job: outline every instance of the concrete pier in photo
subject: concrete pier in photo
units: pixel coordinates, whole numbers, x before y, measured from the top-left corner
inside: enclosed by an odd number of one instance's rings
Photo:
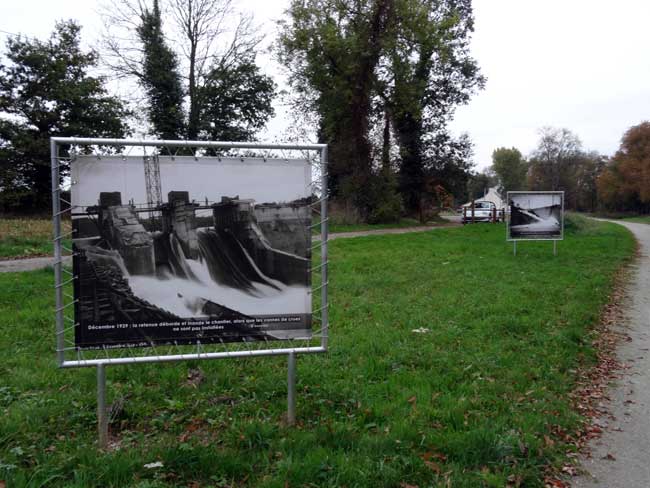
[[[120,192],[101,192],[100,197],[99,212],[99,224],[104,238],[108,240],[113,248],[118,250],[129,273],[135,275],[151,275],[155,271],[154,248],[153,240],[150,234],[139,221],[133,208],[128,205],[122,205]]]
[[[212,205],[215,230],[231,235],[247,252],[262,272],[269,277],[290,284],[303,284],[308,273],[310,259],[287,252],[275,249],[266,237],[258,225],[253,201],[236,198],[222,197],[222,202]]]
[[[173,233],[176,236],[180,243],[186,258],[191,259],[197,259],[199,255],[199,246],[196,228],[197,228],[195,213],[196,208],[198,205],[189,201],[189,193],[186,191],[172,191],[168,193],[168,203],[162,206],[163,224],[163,232],[169,234]]]

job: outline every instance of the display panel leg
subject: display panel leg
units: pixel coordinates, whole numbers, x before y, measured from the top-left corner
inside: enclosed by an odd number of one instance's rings
[[[100,363],[97,367],[97,411],[98,433],[98,445],[99,449],[105,449],[108,444],[108,418],[106,404],[106,378],[105,365]]]
[[[557,240],[554,240],[553,243],[553,252],[554,256],[557,256]]]
[[[287,401],[288,405],[287,416],[287,424],[292,427],[296,422],[296,379],[295,375],[296,371],[296,355],[293,351],[288,354],[288,371],[287,376],[288,386]]]
[[[517,254],[517,241],[513,241],[513,255],[516,256]]]

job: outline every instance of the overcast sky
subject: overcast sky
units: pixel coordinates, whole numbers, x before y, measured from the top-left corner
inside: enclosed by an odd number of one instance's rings
[[[459,109],[452,128],[455,133],[468,132],[475,144],[475,161],[479,169],[490,165],[492,151],[499,146],[518,147],[526,156],[535,148],[540,126],[566,127],[577,134],[587,149],[611,155],[617,148],[623,132],[630,126],[650,118],[650,29],[646,26],[650,16],[650,1],[641,0],[474,0],[476,23],[472,51],[488,80],[486,88],[467,105]],[[13,2],[3,0],[0,6],[0,31],[43,37],[51,33],[55,19],[76,18],[84,27],[82,33],[85,42],[92,45],[98,38],[102,25],[97,12],[99,0],[24,0]],[[235,2],[243,9],[253,12],[258,23],[271,41],[275,28],[272,20],[280,18],[289,0],[242,0]],[[277,106],[278,115],[270,124],[263,138],[269,140],[281,135],[287,124],[286,112]],[[259,59],[266,71],[280,81],[279,70],[268,55]],[[7,34],[0,32],[0,40]]]

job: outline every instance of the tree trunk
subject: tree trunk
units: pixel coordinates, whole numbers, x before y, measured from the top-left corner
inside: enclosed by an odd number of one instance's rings
[[[349,103],[349,127],[345,130],[345,123],[341,124],[338,132],[341,142],[350,144],[348,148],[340,148],[340,153],[347,154],[349,159],[345,162],[353,168],[351,172],[353,195],[349,195],[365,221],[376,204],[372,191],[372,147],[368,137],[372,93],[376,66],[379,60],[387,24],[390,19],[394,0],[376,0],[368,29],[366,45],[360,51],[360,57]]]
[[[197,140],[199,129],[199,106],[197,98],[196,63],[196,59],[197,47],[196,42],[192,42],[190,52],[189,81],[188,85],[189,103],[190,104],[189,111],[187,135],[187,140]]]
[[[390,118],[388,109],[386,108],[384,111],[384,127],[383,131],[382,152],[382,169],[387,172],[391,171],[390,164],[390,124]]]
[[[423,156],[421,143],[422,131],[421,124],[410,114],[404,114],[395,124],[396,131],[399,139],[401,164],[400,169],[400,191],[403,197],[405,208],[410,213],[418,215],[421,213],[422,199],[424,180]]]

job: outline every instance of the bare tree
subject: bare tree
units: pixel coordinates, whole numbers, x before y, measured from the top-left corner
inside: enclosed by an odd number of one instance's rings
[[[171,11],[176,23],[177,33],[181,41],[181,50],[187,64],[187,77],[189,104],[188,138],[193,139],[198,135],[200,106],[199,88],[204,84],[207,71],[210,67],[216,65],[226,67],[233,64],[247,52],[254,50],[263,38],[254,34],[253,20],[251,15],[235,14],[231,0],[169,0]],[[239,17],[234,29],[229,27],[229,21],[235,16]]]
[[[540,138],[537,149],[533,152],[532,165],[532,182],[535,187],[542,186],[549,190],[566,190],[572,185],[576,162],[582,155],[582,146],[578,137],[567,129],[563,128],[544,127],[539,130]]]
[[[252,15],[237,12],[231,0],[161,0],[161,8],[173,21],[165,25],[167,38],[174,40],[173,44],[181,62],[181,75],[186,85],[187,106],[187,139],[197,139],[200,127],[201,92],[208,74],[214,67],[229,68],[235,66],[257,49],[264,37],[257,34]],[[101,9],[105,25],[102,49],[104,62],[115,77],[135,79],[142,82],[144,53],[137,31],[146,13],[151,9],[149,0],[107,0]]]
[[[104,29],[101,46],[102,60],[113,76],[118,78],[133,77],[140,81],[143,72],[142,68],[144,53],[143,47],[138,37],[137,30],[140,25],[145,14],[147,5],[143,0],[113,0],[100,6],[100,13],[103,19]]]

